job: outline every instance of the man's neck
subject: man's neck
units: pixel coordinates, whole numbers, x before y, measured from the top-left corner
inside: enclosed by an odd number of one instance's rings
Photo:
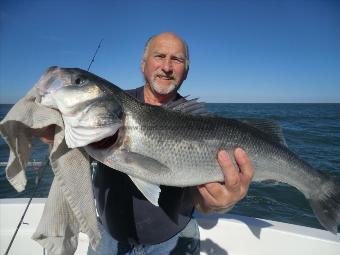
[[[172,100],[176,97],[177,92],[175,91],[170,94],[166,95],[163,95],[159,94],[151,89],[150,85],[146,84],[144,87],[144,102],[148,104],[155,105],[162,105],[167,103]]]

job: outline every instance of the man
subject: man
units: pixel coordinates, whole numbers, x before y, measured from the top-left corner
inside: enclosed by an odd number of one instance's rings
[[[95,252],[89,247],[88,254],[113,254],[147,254],[151,255],[168,254],[199,254],[199,236],[197,224],[192,215],[194,207],[203,212],[225,212],[246,195],[249,184],[253,176],[253,170],[252,163],[242,149],[238,148],[234,154],[239,169],[235,168],[229,157],[225,151],[216,152],[217,158],[226,179],[223,183],[211,183],[189,188],[182,188],[161,186],[161,192],[159,200],[159,208],[148,202],[127,176],[123,173],[111,170],[103,164],[98,163],[93,175],[93,185],[102,236],[99,246]],[[189,59],[188,48],[185,42],[175,34],[167,32],[151,37],[145,47],[141,68],[145,79],[145,86],[127,92],[142,102],[154,105],[161,105],[182,98],[177,92],[188,73],[189,67]],[[92,145],[98,147],[110,145],[111,138],[109,138]]]
[[[203,212],[226,211],[246,195],[248,187],[253,175],[253,168],[251,162],[241,149],[237,149],[234,154],[240,170],[235,168],[225,151],[218,152],[218,161],[225,176],[225,183],[210,183],[193,188],[161,187],[162,191],[159,201],[160,206],[156,207],[147,201],[125,174],[111,171],[100,163],[94,174],[94,188],[98,212],[103,226],[102,231],[103,235],[102,242],[95,253],[90,247],[88,254],[135,254],[138,250],[144,254],[199,254],[199,236],[196,222],[191,217],[194,206]],[[145,49],[141,67],[145,80],[145,86],[126,92],[143,102],[154,105],[161,105],[182,98],[177,92],[188,73],[189,67],[189,59],[188,48],[184,41],[174,34],[166,32],[152,37],[147,43]]]

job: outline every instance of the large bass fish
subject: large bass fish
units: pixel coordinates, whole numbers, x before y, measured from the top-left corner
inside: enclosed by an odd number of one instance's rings
[[[340,185],[338,181],[326,175],[301,159],[287,148],[279,129],[269,121],[250,120],[244,121],[205,115],[201,105],[194,100],[182,101],[162,107],[143,104],[127,94],[117,86],[91,73],[80,69],[52,67],[46,71],[36,86],[41,96],[41,104],[61,111],[65,126],[65,140],[69,148],[84,147],[89,155],[108,166],[127,174],[151,203],[157,204],[160,189],[159,185],[184,187],[225,180],[216,158],[217,151],[221,149],[232,151],[237,147],[241,147],[247,152],[255,167],[254,181],[273,180],[286,183],[296,188],[304,194],[321,224],[329,231],[336,233],[340,222]],[[111,136],[114,144],[104,149],[97,149],[91,144]]]

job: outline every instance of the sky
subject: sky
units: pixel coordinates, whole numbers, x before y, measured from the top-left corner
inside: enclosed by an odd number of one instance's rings
[[[314,102],[331,103],[340,103],[340,1],[316,0],[301,1],[249,0],[228,1],[218,0],[157,0],[85,1],[57,0],[0,0],[0,103],[14,103],[28,92],[47,68],[53,66],[87,68],[101,39],[103,41],[90,71],[125,89],[138,87],[144,84],[140,66],[145,41],[151,36],[164,31],[172,31],[182,37],[189,45],[190,57],[190,68],[188,77],[181,87],[180,94],[199,97],[201,101],[225,103],[310,103]]]

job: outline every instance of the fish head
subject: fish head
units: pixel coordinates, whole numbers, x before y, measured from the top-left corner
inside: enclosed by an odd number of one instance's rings
[[[122,125],[122,117],[123,113],[121,105],[110,89],[109,87],[114,85],[95,75],[86,71],[75,68],[70,68],[50,67],[43,75],[35,86],[41,97],[40,104],[44,106],[58,110],[61,114],[65,125],[65,139],[69,148],[82,147],[94,142],[96,142],[113,135],[117,132]]]

